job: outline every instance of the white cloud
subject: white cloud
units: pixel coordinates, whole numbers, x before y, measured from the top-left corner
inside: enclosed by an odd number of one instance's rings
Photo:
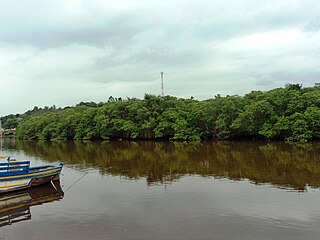
[[[230,40],[223,44],[225,49],[227,49],[230,51],[241,51],[245,50],[252,51],[263,49],[261,50],[267,51],[279,49],[293,46],[297,44],[300,40],[302,38],[302,34],[301,30],[297,29],[290,30],[281,30],[255,33]]]

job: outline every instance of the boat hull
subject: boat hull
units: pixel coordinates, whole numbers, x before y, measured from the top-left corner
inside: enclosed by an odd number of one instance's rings
[[[10,176],[4,176],[0,177],[0,193],[2,193],[25,189],[45,184],[52,181],[59,180],[61,171],[63,166],[59,166],[59,167],[48,169],[33,172],[31,171],[25,174],[16,175]]]

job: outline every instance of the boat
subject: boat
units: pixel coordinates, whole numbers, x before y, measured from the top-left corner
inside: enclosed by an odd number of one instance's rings
[[[49,202],[58,201],[63,198],[64,194],[60,186],[60,181],[54,181],[51,183],[44,184],[36,188],[32,188],[8,193],[0,194],[0,227],[13,224],[19,222],[29,220],[31,219],[31,212],[30,207],[37,205],[41,205]]]
[[[7,157],[7,162],[4,163],[0,163],[0,194],[2,193],[24,189],[44,184],[53,181],[60,179],[60,174],[64,165],[61,163],[58,165],[47,165],[32,167],[30,165],[30,161],[21,161],[10,159],[10,157]]]

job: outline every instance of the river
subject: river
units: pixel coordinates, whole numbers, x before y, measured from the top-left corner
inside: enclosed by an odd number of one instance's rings
[[[19,214],[20,220],[11,212],[0,210],[0,239],[12,240],[45,239],[162,239],[217,239],[221,240],[248,239],[320,239],[320,142],[301,145],[278,142],[248,141],[206,141],[199,143],[136,141],[85,142],[81,141],[23,141],[12,139],[2,139],[0,155],[9,155],[20,160],[30,160],[32,165],[53,164],[64,163],[60,184],[64,194],[58,194],[52,186],[43,186],[23,193],[30,198],[27,208],[16,209],[15,214]]]

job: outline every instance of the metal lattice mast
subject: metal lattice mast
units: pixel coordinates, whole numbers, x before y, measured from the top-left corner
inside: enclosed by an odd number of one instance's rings
[[[163,79],[164,72],[160,72],[161,74],[161,96],[164,96],[164,92]]]

